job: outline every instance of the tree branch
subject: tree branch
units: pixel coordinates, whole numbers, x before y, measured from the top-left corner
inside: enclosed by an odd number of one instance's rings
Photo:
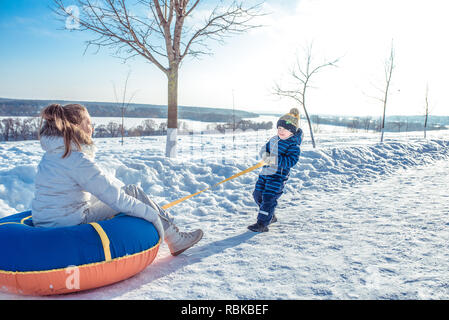
[[[260,13],[261,8],[261,4],[258,4],[246,9],[243,8],[241,4],[234,2],[232,5],[222,12],[218,12],[219,7],[217,6],[210,15],[203,26],[197,29],[188,41],[181,56],[181,59],[188,55],[190,51],[191,45],[200,43],[205,39],[212,39],[221,42],[227,34],[234,34],[243,33],[251,29],[261,27],[261,25],[253,25],[248,22],[257,17],[263,16],[266,14]],[[199,2],[197,0],[187,14],[188,15]],[[200,52],[204,54],[206,52]]]
[[[158,0],[139,0],[132,5],[126,0],[73,0],[74,5],[80,8],[80,16],[76,20],[80,27],[77,31],[89,31],[97,34],[98,38],[87,41],[86,50],[91,46],[97,46],[97,51],[103,47],[117,48],[115,54],[119,56],[124,53],[126,59],[139,55],[150,61],[167,74],[172,65],[179,66],[182,60],[188,55],[197,56],[211,53],[205,42],[207,39],[222,42],[224,38],[232,34],[238,34],[261,26],[251,24],[251,19],[265,15],[261,13],[261,3],[245,9],[242,4],[235,1],[228,7],[224,8],[222,4],[218,4],[212,11],[202,26],[193,28],[185,27],[185,19],[193,14],[194,10],[199,8],[200,0],[166,0],[162,3]],[[63,18],[76,18],[67,10],[66,3],[70,0],[52,0],[56,7],[54,11]],[[168,60],[165,67],[159,60],[161,56]],[[137,14],[131,13],[131,8],[136,10]],[[161,7],[165,5],[165,10]]]

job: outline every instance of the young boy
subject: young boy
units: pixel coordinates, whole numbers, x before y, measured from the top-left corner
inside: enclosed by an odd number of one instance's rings
[[[256,223],[247,227],[248,229],[255,232],[268,232],[268,225],[277,221],[274,211],[277,205],[277,201],[283,192],[284,186],[289,176],[290,169],[297,164],[299,158],[303,132],[299,127],[299,113],[297,108],[292,108],[289,113],[282,116],[277,123],[278,135],[271,138],[261,150],[262,159],[266,164],[262,168],[253,193],[254,200],[259,205],[259,211]]]

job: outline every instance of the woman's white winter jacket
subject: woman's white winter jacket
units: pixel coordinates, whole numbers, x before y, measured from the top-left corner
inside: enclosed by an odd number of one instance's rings
[[[32,218],[35,225],[41,227],[52,227],[77,225],[83,223],[89,208],[89,203],[92,194],[117,212],[121,212],[153,222],[157,229],[161,226],[157,211],[136,199],[128,195],[122,190],[122,186],[118,180],[105,174],[94,162],[95,152],[95,147],[83,145],[81,152],[73,145],[71,155],[65,158],[61,158],[64,152],[64,141],[62,137],[56,137],[42,136],[40,142],[45,153],[38,167],[38,171],[35,180],[35,196],[32,202]]]

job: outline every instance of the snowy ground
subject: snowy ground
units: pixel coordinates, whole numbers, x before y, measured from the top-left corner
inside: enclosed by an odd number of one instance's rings
[[[257,210],[251,196],[258,172],[253,172],[224,184],[172,208],[177,224],[183,229],[201,228],[206,232],[203,240],[196,246],[177,257],[172,257],[164,244],[155,261],[141,273],[125,281],[95,290],[50,298],[59,299],[449,299],[449,197],[446,190],[449,180],[449,132],[432,132],[426,141],[421,134],[386,134],[385,144],[379,144],[379,134],[359,132],[353,133],[340,130],[323,130],[317,136],[317,149],[312,148],[306,135],[299,165],[293,170],[277,210],[278,222],[270,227],[270,233],[257,234],[247,231],[246,226],[255,221]],[[255,164],[258,148],[274,133],[263,131],[236,135],[234,141],[232,135],[179,136],[178,159],[163,158],[165,137],[127,138],[123,148],[119,139],[96,139],[98,163],[125,183],[138,184],[162,205],[205,188]],[[42,155],[38,142],[0,143],[0,217],[29,209],[33,195],[36,167]],[[0,293],[0,299],[18,299],[31,298]]]

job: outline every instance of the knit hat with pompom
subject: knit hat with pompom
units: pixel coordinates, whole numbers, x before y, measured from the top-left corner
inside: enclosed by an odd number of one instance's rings
[[[297,108],[292,108],[289,113],[286,114],[279,118],[279,119],[277,123],[277,128],[281,126],[282,127],[288,130],[293,133],[293,134],[297,132],[299,125],[299,121],[300,117],[299,116],[299,112]]]

